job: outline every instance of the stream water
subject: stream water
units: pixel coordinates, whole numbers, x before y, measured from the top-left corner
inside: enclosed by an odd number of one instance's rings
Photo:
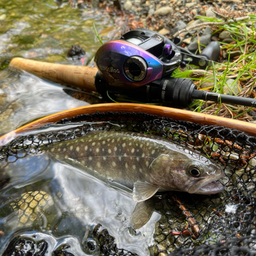
[[[40,79],[24,72],[14,72],[8,69],[4,69],[12,58],[16,56],[50,62],[77,65],[93,65],[93,56],[101,44],[97,38],[94,28],[95,26],[103,42],[110,40],[116,32],[115,22],[115,18],[102,9],[95,9],[89,6],[82,8],[71,7],[67,0],[60,3],[53,0],[42,1],[38,0],[33,1],[27,0],[2,0],[0,3],[0,67],[3,71],[0,71],[0,134],[6,133],[36,118],[63,110],[99,102],[99,99],[91,95],[78,92],[75,90],[69,90],[69,94],[63,91],[63,87]],[[75,58],[67,57],[67,54],[72,45],[80,45],[85,52],[80,58]]]

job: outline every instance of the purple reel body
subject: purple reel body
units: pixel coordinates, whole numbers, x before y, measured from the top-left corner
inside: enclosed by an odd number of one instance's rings
[[[138,30],[131,31],[125,34],[122,38],[124,40],[113,40],[106,43],[100,47],[95,56],[95,62],[101,74],[110,85],[122,87],[138,87],[147,84],[163,77],[164,76],[169,74],[180,65],[181,60],[181,56],[180,52],[172,42],[161,35],[155,32],[142,29],[136,29]]]

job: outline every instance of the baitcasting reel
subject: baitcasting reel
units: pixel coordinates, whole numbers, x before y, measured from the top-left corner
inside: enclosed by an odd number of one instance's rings
[[[205,68],[208,64],[209,60],[215,60],[219,57],[220,49],[218,42],[213,42],[205,48],[201,55],[198,56],[176,45],[170,40],[158,33],[150,30],[142,29],[135,29],[123,35],[120,40],[113,40],[106,43],[100,47],[95,56],[95,62],[100,72],[108,83],[113,86],[128,87],[138,87],[144,85],[171,74],[173,70],[174,70],[180,66],[184,67],[188,62],[187,58],[189,55],[191,64],[199,65],[201,68]]]
[[[195,99],[209,100],[219,102],[235,104],[239,104],[247,106],[256,106],[256,100],[252,99],[215,93],[197,90],[191,79],[175,78],[171,78],[170,75],[178,67],[185,67],[188,63],[193,64],[202,68],[206,68],[211,62],[218,59],[220,52],[220,46],[218,42],[212,42],[202,51],[200,55],[196,55],[185,49],[177,45],[180,42],[173,42],[156,32],[144,29],[135,29],[123,35],[120,40],[113,40],[106,43],[100,47],[95,56],[95,63],[99,70],[96,76],[95,82],[95,86],[98,92],[105,98],[112,98],[122,101],[135,101],[165,103],[177,107],[186,107]]]

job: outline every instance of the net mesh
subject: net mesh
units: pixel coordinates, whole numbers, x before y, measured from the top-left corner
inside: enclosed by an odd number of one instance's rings
[[[109,112],[104,114],[99,113],[77,116],[71,119],[64,119],[54,125],[55,129],[47,132],[48,125],[42,128],[36,133],[24,135],[18,137],[0,149],[0,160],[3,167],[10,162],[14,162],[21,157],[37,153],[43,145],[69,140],[81,137],[92,131],[128,131],[154,134],[168,139],[173,142],[198,152],[218,162],[223,166],[226,175],[219,181],[226,187],[222,193],[210,196],[173,192],[164,193],[154,198],[154,208],[161,216],[155,227],[154,244],[150,249],[153,255],[256,255],[255,201],[256,193],[255,189],[256,179],[255,167],[256,163],[256,138],[243,132],[228,128],[217,126],[200,125],[195,123],[162,118],[142,113],[127,113]],[[117,247],[112,236],[106,231],[100,233],[97,226],[95,233],[101,242],[101,249],[102,255],[137,255],[133,253]],[[2,180],[0,184],[2,188],[8,183],[8,178]],[[9,252],[15,246],[9,247],[15,243],[10,243],[8,248]],[[66,129],[61,129],[62,125]]]

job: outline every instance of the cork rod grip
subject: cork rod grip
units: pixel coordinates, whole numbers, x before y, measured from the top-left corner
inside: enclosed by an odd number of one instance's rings
[[[79,88],[89,91],[96,91],[95,84],[95,77],[98,70],[96,67],[77,66],[52,63],[43,62],[32,60],[20,58],[14,58],[10,63],[9,67],[12,69],[19,69],[24,70],[41,78],[48,79],[48,80],[62,84],[68,85]]]

